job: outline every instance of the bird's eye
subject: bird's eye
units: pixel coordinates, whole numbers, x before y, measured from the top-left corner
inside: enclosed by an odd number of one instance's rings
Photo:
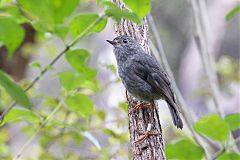
[[[127,39],[123,39],[123,43],[127,43]]]

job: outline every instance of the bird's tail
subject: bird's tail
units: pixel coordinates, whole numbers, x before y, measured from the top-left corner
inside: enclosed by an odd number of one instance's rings
[[[170,112],[172,117],[173,122],[176,127],[182,129],[183,127],[183,123],[179,114],[178,109],[177,111],[176,106],[172,106],[177,104],[174,104],[168,103]]]

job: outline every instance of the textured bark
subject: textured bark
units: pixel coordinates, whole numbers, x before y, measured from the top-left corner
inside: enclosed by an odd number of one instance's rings
[[[134,160],[161,160],[165,159],[164,149],[164,145],[162,135],[162,131],[156,104],[149,104],[151,105],[142,109],[138,110],[129,116],[129,124],[130,140],[133,157]],[[139,42],[146,52],[146,53],[150,54],[150,50],[148,40],[148,28],[147,21],[148,20],[144,19],[141,26],[139,26],[127,20],[123,19],[121,22],[117,23],[115,27],[115,31],[117,36],[122,35],[128,35],[132,37]],[[126,96],[128,101],[128,114],[135,105],[141,103],[139,101],[126,92]],[[159,133],[159,135],[154,135],[147,137],[144,141],[140,142],[133,143],[138,140],[143,136],[142,133],[148,132],[150,128],[150,132]],[[124,8],[124,6],[120,0],[115,3],[117,3],[120,8]]]

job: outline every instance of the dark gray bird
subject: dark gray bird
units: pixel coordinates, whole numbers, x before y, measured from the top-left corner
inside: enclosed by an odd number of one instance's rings
[[[118,72],[122,82],[127,90],[135,97],[141,100],[148,102],[155,102],[153,100],[164,99],[168,104],[173,121],[174,125],[178,128],[183,129],[183,123],[179,115],[176,102],[172,88],[168,77],[159,64],[155,58],[145,53],[141,46],[135,40],[128,36],[124,35],[116,37],[113,41],[108,40],[106,41],[114,46],[114,51],[117,62],[118,68]]]

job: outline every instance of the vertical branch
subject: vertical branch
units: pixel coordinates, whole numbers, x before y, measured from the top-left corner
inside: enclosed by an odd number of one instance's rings
[[[214,69],[214,63],[213,58],[210,53],[208,43],[209,40],[207,36],[208,34],[208,30],[209,30],[207,26],[205,26],[206,20],[207,22],[206,14],[203,13],[204,6],[203,4],[204,2],[202,1],[200,6],[196,0],[192,0],[192,6],[195,23],[196,30],[195,41],[196,42],[203,65],[203,67],[206,73],[212,93],[212,95],[214,103],[217,113],[223,117],[224,115],[220,105],[220,94],[218,84],[217,77],[216,73]]]
[[[206,8],[205,1],[197,0],[191,0],[196,29],[196,34],[194,38],[203,64],[203,67],[206,73],[209,83],[210,88],[212,93],[212,96],[216,111],[222,118],[224,117],[224,113],[220,104],[221,99],[220,101],[221,96],[218,83],[216,70],[214,68],[215,64],[214,59],[211,54],[210,48],[209,46],[210,40],[209,40],[211,33],[209,28]],[[238,150],[236,146],[232,147],[237,151]],[[230,137],[231,141],[233,138],[231,135]]]
[[[189,129],[195,141],[203,148],[209,148],[205,146],[207,145],[211,145],[210,146],[215,149],[219,148],[218,146],[204,137],[199,136],[193,129],[192,126],[193,121],[190,113],[189,113],[187,105],[180,91],[179,90],[174,78],[173,74],[167,60],[165,52],[163,48],[162,42],[157,30],[156,27],[155,23],[150,13],[147,18],[152,32],[153,32],[153,37],[157,45],[157,47],[156,49],[153,43],[152,45],[153,49],[158,51],[159,59],[162,66],[164,68],[171,80],[171,83],[173,87],[177,97],[177,99],[180,105],[182,112],[182,114],[187,126]],[[205,149],[205,152],[207,157],[210,156],[209,150]],[[204,139],[207,143],[208,144],[204,143]]]
[[[137,112],[134,113],[129,116],[129,122],[130,142],[134,160],[158,159],[165,159],[163,139],[162,134],[162,130],[157,109],[156,110],[157,105],[153,104],[149,104],[148,107],[145,107]],[[139,42],[146,52],[146,53],[150,54],[150,50],[148,42],[148,27],[146,18],[144,18],[141,27],[129,21],[124,19],[120,22],[116,24],[115,29],[117,36],[122,35],[128,35],[132,37]],[[128,101],[128,112],[130,112],[135,105],[141,103],[141,102],[137,100],[126,92],[126,96]],[[135,142],[142,137],[141,131],[143,133],[149,131],[154,131],[160,134],[150,136],[141,142]],[[124,5],[121,0],[113,1],[117,3],[120,8],[124,8]]]

